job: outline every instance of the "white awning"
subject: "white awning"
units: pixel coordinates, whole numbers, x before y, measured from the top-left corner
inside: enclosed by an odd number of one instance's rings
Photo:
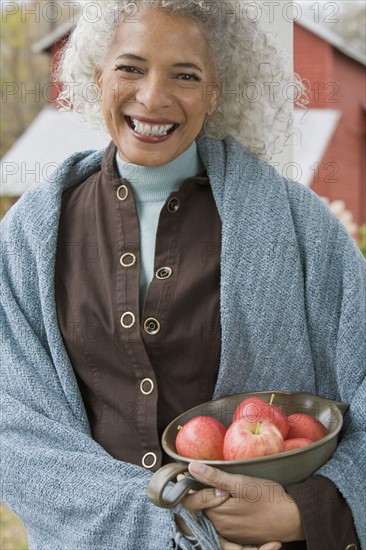
[[[32,185],[42,181],[51,174],[54,169],[71,154],[85,150],[93,150],[105,148],[111,140],[107,133],[103,131],[99,132],[91,129],[72,112],[61,112],[52,107],[45,107],[33,122],[1,160],[0,166],[1,174],[1,195],[12,196],[20,196]]]
[[[337,110],[327,109],[295,109],[294,114],[294,161],[293,178],[306,186],[310,186],[314,178],[316,171],[316,164],[320,163],[326,151],[333,136],[341,116],[341,112]]]

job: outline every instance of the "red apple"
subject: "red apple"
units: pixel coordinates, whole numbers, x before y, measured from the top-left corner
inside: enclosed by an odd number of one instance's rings
[[[226,432],[226,428],[220,421],[208,416],[197,416],[188,421],[184,426],[180,428],[176,438],[176,449],[179,454],[188,458],[199,460],[223,460],[223,443]]]
[[[252,458],[274,454],[283,451],[283,438],[279,430],[273,423],[268,420],[264,420],[259,422],[249,422],[243,418],[232,423],[226,433],[224,444],[224,460],[234,460]]]
[[[296,413],[288,416],[289,426],[290,426],[287,438],[308,438],[314,442],[319,440],[326,436],[329,432],[321,422],[314,417],[309,415],[300,413]]]
[[[239,404],[234,413],[232,422],[235,422],[241,418],[243,418],[250,422],[256,423],[263,420],[268,420],[274,424],[279,430],[284,440],[287,436],[289,428],[287,417],[284,412],[274,405],[269,403],[258,397],[253,396],[245,399]]]
[[[307,438],[289,438],[291,439],[286,439],[284,442],[284,451],[288,451],[303,447],[311,444],[315,442]]]

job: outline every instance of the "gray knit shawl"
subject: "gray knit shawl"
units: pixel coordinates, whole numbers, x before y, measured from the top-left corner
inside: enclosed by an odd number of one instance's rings
[[[350,403],[340,444],[332,457],[318,472],[334,481],[351,507],[360,539],[366,549],[365,510],[365,349],[365,299],[366,277],[365,261],[343,228],[313,192],[281,177],[266,163],[251,156],[232,138],[220,141],[205,138],[199,141],[200,155],[207,169],[222,222],[221,303],[222,341],[221,363],[214,397],[254,390],[302,390]],[[2,247],[3,267],[1,320],[2,330],[1,394],[2,430],[1,452],[2,498],[21,518],[28,530],[30,548],[40,550],[169,550],[177,543],[186,548],[191,548],[176,529],[172,512],[155,507],[147,501],[146,489],[151,473],[137,466],[115,460],[93,440],[76,380],[59,331],[54,296],[54,271],[56,242],[62,192],[70,186],[80,183],[100,169],[103,152],[86,152],[73,155],[45,182],[29,190],[11,210],[2,222]],[[204,550],[218,547],[206,524],[196,532]]]

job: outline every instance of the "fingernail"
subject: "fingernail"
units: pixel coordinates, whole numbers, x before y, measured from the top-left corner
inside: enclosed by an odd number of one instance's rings
[[[223,498],[222,497],[226,496],[227,493],[221,489],[217,488],[215,490],[215,496],[219,498]]]
[[[192,462],[190,465],[190,470],[193,474],[194,473],[201,475],[204,474],[206,470],[206,466],[202,463],[196,462]]]

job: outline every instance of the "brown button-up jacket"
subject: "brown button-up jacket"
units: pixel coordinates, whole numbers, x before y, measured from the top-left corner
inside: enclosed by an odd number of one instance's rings
[[[220,350],[220,330],[219,309],[221,224],[207,176],[191,178],[183,182],[178,191],[168,196],[160,215],[156,241],[154,277],[149,286],[144,305],[139,303],[139,225],[133,193],[128,183],[119,179],[114,166],[115,147],[111,145],[104,159],[101,171],[79,186],[68,190],[63,194],[56,265],[56,298],[60,328],[77,377],[88,415],[93,437],[115,458],[147,467],[154,471],[167,460],[162,451],[160,441],[163,430],[171,420],[184,411],[211,399],[218,369]]]

